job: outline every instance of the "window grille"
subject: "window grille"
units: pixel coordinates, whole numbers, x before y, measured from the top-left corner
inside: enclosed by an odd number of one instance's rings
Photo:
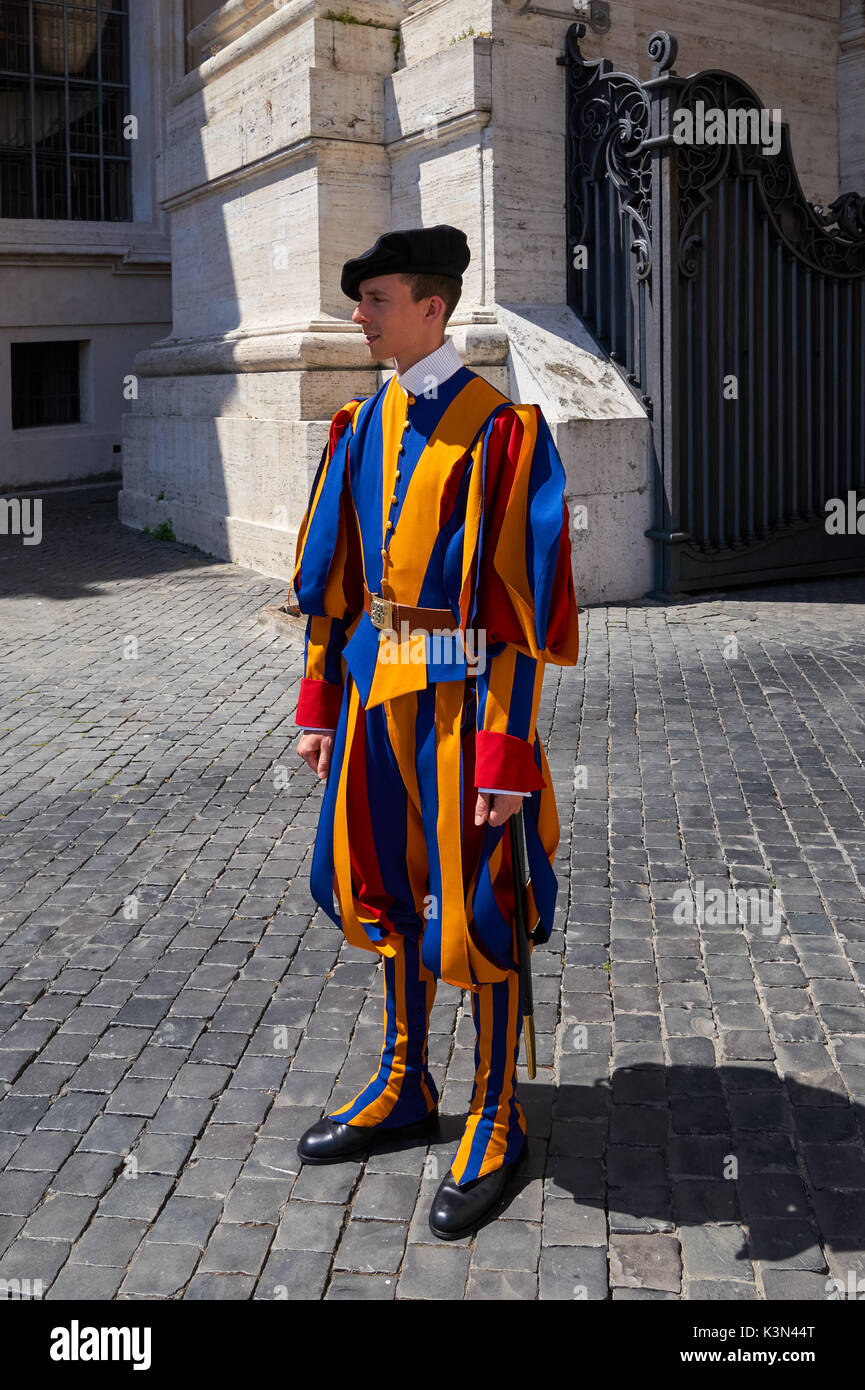
[[[16,429],[80,422],[80,384],[79,379],[80,343],[75,341],[11,343],[12,427]]]
[[[129,65],[128,0],[93,0],[79,5],[62,0],[0,0],[0,217],[131,221],[131,175],[130,142],[123,137],[123,119],[129,112]]]

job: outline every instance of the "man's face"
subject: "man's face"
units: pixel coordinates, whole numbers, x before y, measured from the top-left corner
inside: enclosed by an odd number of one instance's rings
[[[372,360],[382,360],[410,356],[427,343],[431,336],[441,335],[444,303],[438,296],[414,302],[411,295],[411,287],[396,274],[387,274],[364,279],[357,285],[361,298],[352,315],[352,320],[362,327]]]

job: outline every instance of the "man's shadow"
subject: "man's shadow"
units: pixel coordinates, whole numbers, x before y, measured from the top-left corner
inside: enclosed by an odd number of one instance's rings
[[[542,1177],[547,1197],[571,1197],[582,1207],[608,1212],[612,1234],[645,1233],[720,1222],[742,1224],[749,1234],[737,1259],[778,1262],[827,1242],[835,1251],[865,1249],[865,1108],[852,1102],[842,1087],[837,1091],[755,1066],[649,1066],[615,1071],[610,1083],[519,1083],[518,1093],[529,1133],[528,1162],[483,1225],[512,1208],[529,1185]],[[443,1115],[434,1145],[435,1169],[442,1168],[441,1157],[460,1143],[465,1115]]]

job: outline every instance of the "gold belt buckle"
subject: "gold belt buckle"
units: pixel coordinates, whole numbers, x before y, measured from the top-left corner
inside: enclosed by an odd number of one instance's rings
[[[378,629],[392,628],[392,601],[379,596],[370,596],[370,619],[373,625]]]

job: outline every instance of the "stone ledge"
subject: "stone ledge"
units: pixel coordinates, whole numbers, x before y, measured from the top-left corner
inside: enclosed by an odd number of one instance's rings
[[[71,482],[55,482],[42,484],[27,483],[18,488],[11,484],[3,484],[2,497],[37,498],[47,502],[60,498],[65,508],[77,506],[88,506],[94,502],[105,503],[115,503],[122,485],[122,478],[119,473]]]
[[[269,604],[260,609],[257,616],[257,621],[271,631],[294,638],[304,637],[306,628],[306,617],[300,611],[296,604],[287,602],[280,605]]]
[[[256,0],[231,0],[189,33],[188,40],[192,48],[202,50],[202,60],[168,89],[167,97],[168,107],[174,107],[260,51],[308,22],[334,23],[326,19],[323,0],[293,0],[273,7],[266,14],[267,4],[256,5]],[[356,16],[359,29],[382,28],[398,31],[404,13],[402,0],[354,0],[354,8],[364,12],[362,17]]]
[[[273,12],[273,0],[228,0],[191,30],[187,36],[189,44],[194,48],[212,49],[226,45],[258,23],[265,17],[264,11]]]
[[[247,372],[313,369],[367,369],[376,371],[381,364],[371,360],[359,330],[348,322],[339,325],[301,330],[288,330],[229,338],[219,337],[203,340],[165,340],[137,354],[132,365],[140,376],[177,376]],[[508,334],[498,324],[472,322],[464,325],[453,325],[450,335],[467,365],[503,365],[508,357]]]
[[[541,406],[548,423],[593,420],[645,421],[647,416],[644,408],[582,322],[567,304],[531,304],[497,303],[496,310],[502,331],[508,338],[513,361],[513,370],[521,399],[534,401]]]

